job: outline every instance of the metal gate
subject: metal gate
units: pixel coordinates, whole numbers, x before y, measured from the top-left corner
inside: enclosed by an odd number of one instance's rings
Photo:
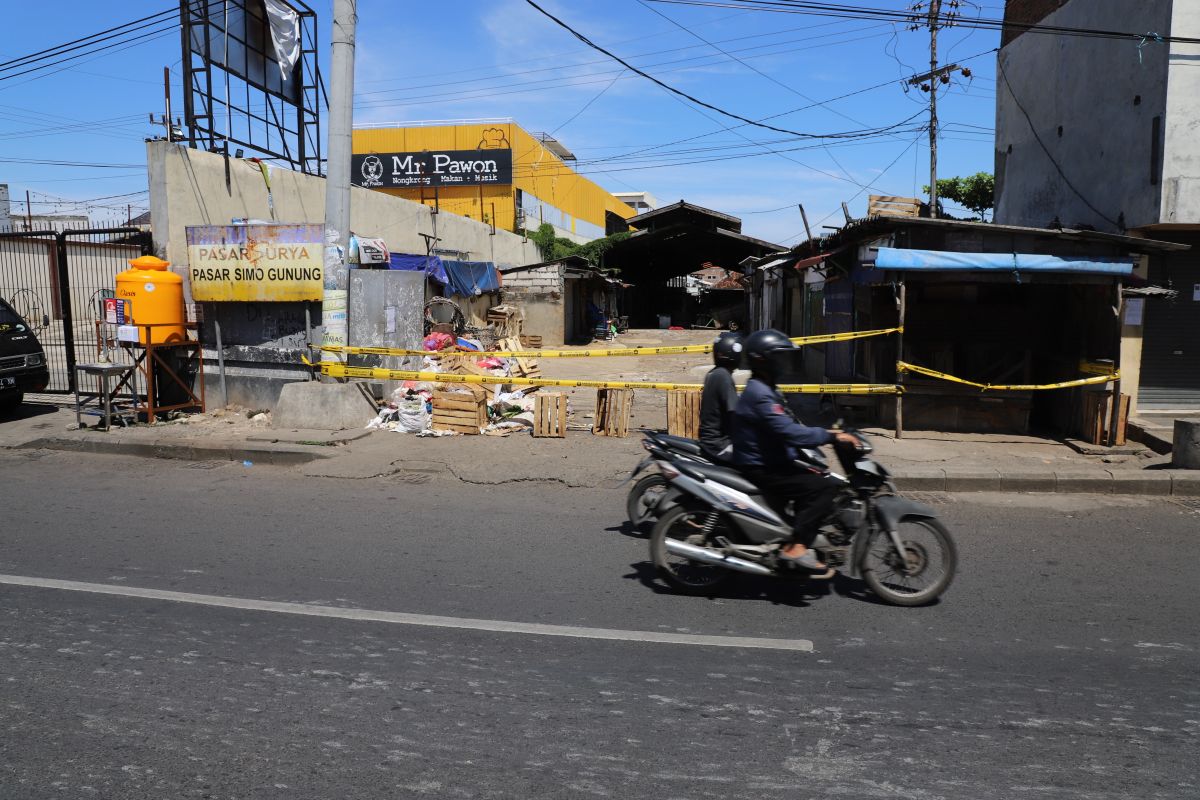
[[[128,260],[151,253],[151,235],[138,228],[125,227],[59,231],[49,230],[0,232],[0,294],[33,328],[45,350],[50,374],[49,392],[72,392],[75,387],[75,364],[94,361],[100,349],[96,323],[101,317],[101,298],[111,295],[115,287],[115,276],[128,268]]]

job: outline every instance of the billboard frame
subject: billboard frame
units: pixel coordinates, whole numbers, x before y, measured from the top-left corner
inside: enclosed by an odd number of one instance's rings
[[[321,100],[327,100],[319,68],[317,16],[302,0],[283,0],[299,15],[299,57],[288,81],[278,81],[267,73],[280,67],[267,37],[262,0],[180,0],[184,119],[184,138],[190,147],[231,156],[234,146],[257,156],[286,162],[292,169],[311,175],[323,175],[320,123]],[[244,66],[241,70],[228,63],[238,58]],[[254,24],[254,37],[245,32]]]

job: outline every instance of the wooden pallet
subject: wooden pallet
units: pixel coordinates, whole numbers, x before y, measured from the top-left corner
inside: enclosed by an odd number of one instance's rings
[[[478,434],[488,424],[486,398],[478,398],[473,394],[457,392],[438,391],[433,394],[432,403],[433,408],[431,426],[435,430],[446,430],[469,434]]]
[[[632,389],[597,389],[596,411],[593,426],[593,433],[597,435],[623,437],[628,435],[632,403],[634,394]]]
[[[667,390],[667,428],[670,435],[694,439],[699,438],[701,392],[697,390]]]
[[[916,217],[920,214],[921,201],[917,198],[875,195],[869,195],[868,216]]]
[[[529,358],[520,357],[513,359],[515,366],[512,372],[518,377],[541,378],[542,374],[538,360]],[[501,340],[499,344],[502,351],[519,351],[523,349],[519,337],[513,337]]]
[[[1108,436],[1111,422],[1112,404],[1112,392],[1083,391],[1083,423],[1081,433],[1082,440],[1094,445],[1109,445]],[[1117,433],[1114,445],[1121,446],[1126,445],[1126,428],[1130,403],[1130,395],[1121,394]]]
[[[557,392],[555,393],[543,393],[536,396],[535,401],[535,421],[533,436],[541,438],[565,438],[566,434],[568,410],[567,405],[567,394]]]

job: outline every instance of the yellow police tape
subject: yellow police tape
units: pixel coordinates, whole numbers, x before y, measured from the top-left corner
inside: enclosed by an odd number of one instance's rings
[[[1055,383],[1038,385],[1007,385],[987,384],[971,381],[934,370],[914,365],[901,361],[897,365],[897,372],[910,372],[956,383],[976,387],[982,390],[1023,391],[1060,389],[1093,384],[1106,383],[1119,378],[1119,372],[1112,372],[1108,374],[1095,377]]]
[[[670,355],[712,352],[712,344],[668,346],[596,350],[528,350],[506,351],[476,351],[464,350],[432,351],[371,347],[331,346],[310,345],[311,349],[324,352],[384,356],[430,356],[469,355],[482,358],[490,357],[511,358],[571,358],[626,357],[656,355]],[[901,332],[901,327],[877,330],[816,335],[790,339],[794,344],[801,345],[840,342]]]
[[[320,362],[321,374],[336,378],[352,378],[382,380],[415,381],[435,383],[508,384],[523,386],[572,387],[663,390],[682,389],[701,390],[703,385],[678,383],[580,380],[517,377],[513,376],[487,376],[398,370],[364,367],[353,367],[337,362]],[[789,384],[776,387],[782,392],[790,393],[837,394],[895,394],[901,390],[893,384]]]

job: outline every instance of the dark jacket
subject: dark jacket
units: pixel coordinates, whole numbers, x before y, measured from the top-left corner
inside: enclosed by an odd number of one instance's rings
[[[825,429],[805,426],[797,421],[790,412],[782,395],[771,385],[757,378],[751,378],[741,396],[735,410],[732,436],[734,451],[734,464],[744,468],[764,467],[769,468],[790,466],[797,456],[797,449],[823,445],[832,441],[832,435]]]
[[[705,377],[701,396],[699,438],[701,448],[706,455],[715,460],[729,462],[732,456],[732,442],[730,437],[734,410],[738,402],[738,396],[731,371],[724,367],[717,366],[710,370]]]

